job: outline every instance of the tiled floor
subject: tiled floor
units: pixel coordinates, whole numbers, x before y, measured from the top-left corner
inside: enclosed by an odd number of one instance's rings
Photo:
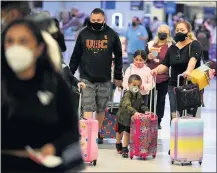
[[[181,166],[180,164],[171,165],[170,158],[167,153],[169,148],[169,131],[170,133],[169,124],[169,106],[168,97],[167,100],[165,114],[162,124],[162,130],[159,130],[158,151],[156,159],[151,158],[145,161],[136,159],[131,160],[129,159],[124,159],[119,155],[116,154],[115,147],[114,145],[115,141],[111,140],[106,141],[106,144],[100,145],[98,162],[96,167],[87,164],[86,172],[216,172],[216,82],[217,81],[213,80],[210,86],[206,88],[205,93],[205,101],[206,107],[201,109],[201,117],[204,121],[205,125],[204,132],[204,157],[203,162],[201,166],[197,162],[193,162],[192,165]],[[116,96],[117,100],[120,96]]]

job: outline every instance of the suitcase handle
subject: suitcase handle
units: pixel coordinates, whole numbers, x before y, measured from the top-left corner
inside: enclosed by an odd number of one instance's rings
[[[177,87],[180,87],[180,78],[183,77],[184,79],[184,74],[182,73],[183,74],[179,74],[177,78]],[[184,110],[184,116],[187,116],[187,110]],[[178,115],[178,111],[176,111],[176,118],[180,117]],[[186,79],[185,83],[186,82],[185,84],[187,85],[188,84],[188,80]]]
[[[112,93],[111,107],[111,112],[113,112],[114,96],[114,94],[115,90],[113,90]],[[122,98],[123,92],[123,86],[122,86],[118,88],[121,88],[120,100]],[[117,89],[116,88],[114,84],[113,84],[111,85],[113,85],[112,89]]]
[[[151,89],[150,98],[150,114],[152,111],[152,102],[154,99],[154,118],[156,115],[156,111],[157,97],[156,81],[156,75],[154,78],[153,76],[152,84],[152,88],[154,88],[154,98],[152,97],[153,95],[153,89]]]
[[[79,93],[79,101],[78,110],[78,114],[79,120],[81,118],[81,106],[82,92],[82,88],[79,87],[78,89]],[[84,120],[85,118],[82,117]]]
[[[177,87],[180,87],[180,78],[183,77],[184,79],[184,74],[179,74],[177,78]],[[186,86],[188,83],[187,78],[186,80]]]

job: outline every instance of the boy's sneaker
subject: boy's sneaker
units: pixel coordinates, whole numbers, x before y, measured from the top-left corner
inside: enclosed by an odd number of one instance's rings
[[[122,143],[118,143],[120,144],[116,143],[116,149],[118,154],[122,154]]]
[[[98,142],[97,140],[98,144],[103,144],[103,138],[101,136],[100,131],[98,134]]]
[[[122,152],[122,157],[124,158],[128,158],[128,152],[129,152],[127,147],[123,147]]]

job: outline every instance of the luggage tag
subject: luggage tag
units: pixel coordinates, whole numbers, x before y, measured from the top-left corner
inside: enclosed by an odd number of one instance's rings
[[[62,160],[60,157],[51,155],[49,156],[43,156],[39,153],[41,152],[37,152],[33,150],[30,146],[26,146],[26,150],[28,153],[30,159],[37,163],[49,168],[53,168],[58,166],[62,164],[63,161]]]

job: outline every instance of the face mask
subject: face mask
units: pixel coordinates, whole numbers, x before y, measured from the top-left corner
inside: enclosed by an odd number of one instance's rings
[[[70,16],[74,17],[77,15],[73,14]]]
[[[136,22],[132,22],[132,26],[135,27],[137,25]]]
[[[104,23],[100,23],[96,22],[94,23],[90,22],[91,27],[95,30],[98,31],[102,30],[104,26]]]
[[[144,63],[134,63],[134,65],[138,68],[142,68],[144,65]]]
[[[30,66],[33,62],[34,61],[34,57],[33,52],[29,49],[23,46],[15,45],[8,48],[5,53],[7,62],[10,67],[15,73],[17,72],[21,72],[25,70],[30,67]]]
[[[161,40],[165,40],[167,37],[167,33],[158,33],[158,38]]]
[[[132,86],[131,88],[130,86],[130,91],[135,94],[139,91],[139,90],[138,86]]]
[[[177,42],[181,42],[185,40],[187,37],[187,33],[183,33],[180,32],[176,33],[175,38],[176,43]]]

